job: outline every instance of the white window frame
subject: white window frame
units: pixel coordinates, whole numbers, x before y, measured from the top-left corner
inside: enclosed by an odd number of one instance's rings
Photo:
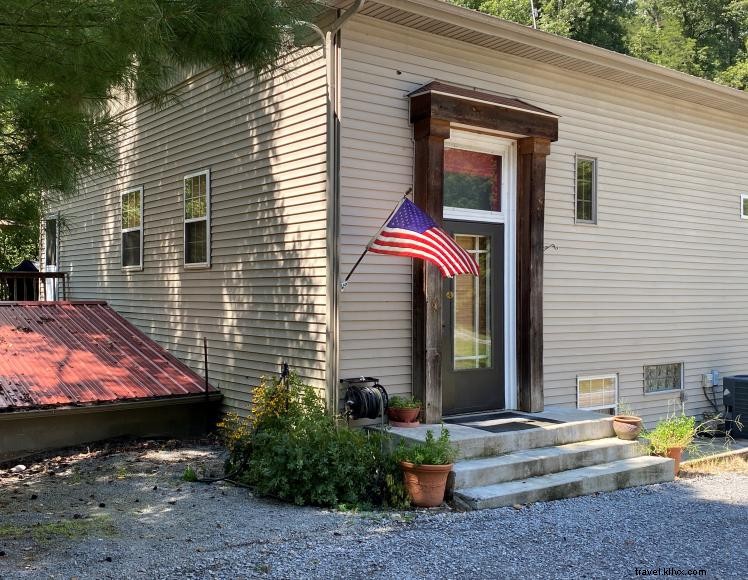
[[[505,315],[504,340],[505,408],[510,409],[518,409],[517,355],[516,350],[516,214],[517,192],[517,141],[498,135],[474,132],[464,126],[453,124],[449,139],[444,141],[445,147],[449,147],[502,156],[502,189],[501,212],[443,207],[443,219],[504,224],[504,311]]]
[[[575,154],[574,161],[574,204],[573,208],[574,214],[574,224],[597,225],[598,221],[597,219],[598,179],[598,158],[584,155]],[[579,161],[591,161],[593,165],[592,180],[592,220],[579,219],[577,214],[578,196],[578,171]]]
[[[60,237],[61,231],[61,213],[55,212],[46,215],[43,222],[43,231],[44,246],[41,250],[39,258],[39,267],[44,272],[54,273],[60,271],[60,259],[61,241]],[[60,294],[59,291],[60,284],[59,279],[47,278],[43,283],[45,301],[57,301]],[[54,248],[55,264],[47,264],[47,252],[49,241],[47,234],[47,222],[54,221],[55,243]]]
[[[577,375],[576,380],[576,390],[577,408],[581,410],[588,410],[592,411],[613,409],[615,414],[618,412],[619,390],[619,377],[617,373],[612,374],[598,375]],[[597,380],[606,380],[612,378],[615,382],[615,403],[612,405],[604,405],[592,407],[579,407],[580,395],[580,381]]]
[[[144,230],[143,226],[144,220],[144,210],[143,206],[144,198],[144,186],[138,186],[125,189],[120,194],[120,218],[119,222],[120,228],[120,263],[123,271],[143,271],[144,258],[143,254],[144,248]],[[122,198],[126,195],[137,191],[139,195],[139,226],[132,228],[122,228],[123,207]],[[133,232],[134,231],[140,231],[139,241],[140,239],[139,250],[139,264],[127,266],[124,265],[124,256],[123,237],[125,233]]]
[[[744,208],[745,200],[748,199],[748,194],[740,194],[740,211],[741,219],[746,220],[748,220],[748,214],[744,213]]]
[[[183,264],[185,269],[190,269],[211,268],[211,188],[210,169],[203,170],[184,175],[182,188],[183,208],[182,212],[183,222]],[[205,175],[206,183],[206,217],[186,219],[186,212],[186,202],[185,187],[187,179]],[[192,223],[199,222],[206,221],[206,261],[199,263],[189,263],[186,261],[187,255],[187,224]]]
[[[58,271],[60,263],[60,258],[59,254],[60,248],[60,216],[59,212],[47,214],[44,219],[44,251],[39,261],[43,271],[56,272]],[[48,239],[46,226],[49,221],[55,221],[55,246],[54,250],[55,260],[55,264],[47,264],[47,257]]]
[[[642,387],[644,396],[656,396],[666,394],[680,393],[684,391],[685,387],[685,362],[675,360],[673,361],[651,363],[646,363],[642,365]],[[673,365],[676,364],[680,365],[680,388],[654,391],[647,391],[646,384],[645,367],[650,366]]]

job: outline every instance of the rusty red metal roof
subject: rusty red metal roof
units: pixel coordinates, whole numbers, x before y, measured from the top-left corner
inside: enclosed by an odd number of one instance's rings
[[[104,302],[36,302],[0,303],[0,412],[73,405],[80,405],[192,395],[206,392],[204,379],[127,321]]]

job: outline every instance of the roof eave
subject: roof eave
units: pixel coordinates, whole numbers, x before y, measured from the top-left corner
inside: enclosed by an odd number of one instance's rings
[[[733,101],[737,106],[748,108],[748,93],[629,56],[606,49],[552,34],[439,0],[373,0],[374,3],[436,19],[445,23],[459,25],[489,35],[520,43],[525,45],[588,62],[592,65],[607,67],[625,73],[633,74],[657,82],[666,82],[670,85],[692,91],[696,90],[726,100]]]

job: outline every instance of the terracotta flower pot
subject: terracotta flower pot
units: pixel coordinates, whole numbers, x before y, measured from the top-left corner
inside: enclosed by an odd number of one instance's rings
[[[419,507],[437,507],[443,502],[449,474],[454,464],[442,465],[416,465],[409,462],[401,461],[400,465],[404,473],[404,480],[406,488],[413,504]]]
[[[417,420],[420,413],[420,407],[412,408],[398,408],[388,407],[387,412],[390,421],[402,424],[406,424],[412,423],[414,426],[418,424]],[[402,426],[404,425],[397,425]]]
[[[666,456],[674,460],[674,475],[678,476],[681,461],[682,457],[683,448],[679,447],[672,448],[667,448]]]
[[[643,428],[642,419],[639,417],[627,415],[617,415],[613,417],[613,428],[618,438],[624,440],[636,440]]]

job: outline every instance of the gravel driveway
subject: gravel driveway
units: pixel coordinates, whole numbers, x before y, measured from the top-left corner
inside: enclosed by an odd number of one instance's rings
[[[23,474],[0,473],[0,578],[514,578],[637,578],[636,569],[706,570],[706,578],[743,578],[748,563],[748,471],[684,478],[677,482],[531,506],[464,513],[450,511],[354,514],[290,506],[253,497],[248,490],[225,484],[184,483],[180,478],[188,463],[201,473],[220,473],[220,453],[216,447],[194,445],[173,449],[154,443],[142,443],[132,448],[55,458],[31,465]]]

